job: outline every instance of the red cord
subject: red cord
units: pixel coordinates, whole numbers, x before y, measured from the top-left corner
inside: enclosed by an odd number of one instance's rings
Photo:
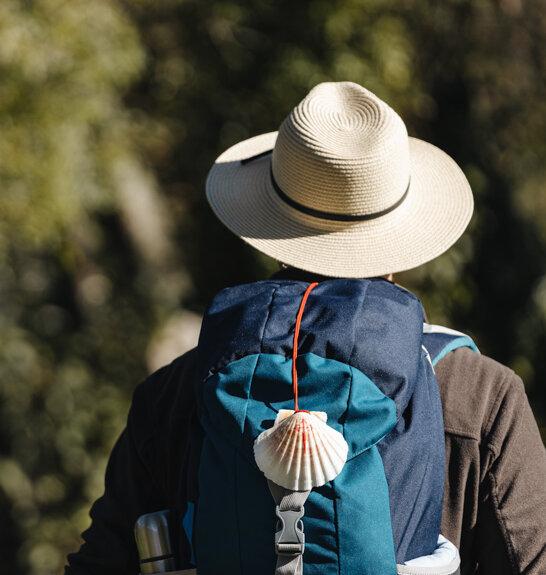
[[[303,312],[310,292],[318,285],[318,282],[314,282],[309,285],[303,295],[296,319],[293,343],[292,366],[292,377],[294,400],[294,412],[305,411],[306,410],[300,410],[298,404],[298,379],[296,362],[298,354],[298,339]]]

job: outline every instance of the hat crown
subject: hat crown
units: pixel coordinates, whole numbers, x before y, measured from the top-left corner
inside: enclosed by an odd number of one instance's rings
[[[410,176],[410,157],[407,130],[401,118],[386,103],[360,85],[348,82],[318,84],[289,114],[280,127],[272,158],[272,172],[277,184],[290,199],[308,208],[330,213],[363,216],[387,210],[402,198],[408,187]]]

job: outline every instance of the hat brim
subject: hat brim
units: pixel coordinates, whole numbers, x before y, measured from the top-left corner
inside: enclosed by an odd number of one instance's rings
[[[206,187],[207,199],[215,214],[232,232],[263,253],[291,266],[326,276],[339,277],[374,277],[410,269],[432,260],[447,250],[462,234],[470,221],[473,210],[473,197],[467,178],[452,158],[433,145],[415,138],[409,138],[411,173],[410,187],[406,199],[394,210],[375,219],[357,222],[343,222],[328,220],[305,214],[289,205],[278,196],[270,179],[270,154],[241,165],[242,160],[272,149],[275,144],[277,132],[271,132],[241,142],[229,148],[216,161],[207,178]]]

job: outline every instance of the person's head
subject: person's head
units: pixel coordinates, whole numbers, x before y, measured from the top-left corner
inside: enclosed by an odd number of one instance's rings
[[[472,193],[463,172],[449,156],[431,144],[408,136],[403,120],[384,102],[365,88],[350,82],[318,84],[288,115],[277,132],[267,133],[241,142],[230,148],[217,159],[207,178],[207,198],[216,215],[231,231],[262,252],[290,266],[329,277],[378,277],[413,268],[437,257],[449,248],[465,230],[473,211]]]

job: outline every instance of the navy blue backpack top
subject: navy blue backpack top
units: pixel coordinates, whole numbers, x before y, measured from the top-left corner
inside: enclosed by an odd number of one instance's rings
[[[215,297],[204,317],[198,348],[197,392],[199,415],[204,434],[198,473],[199,498],[194,504],[192,519],[185,524],[199,575],[260,575],[288,573],[311,575],[372,575],[421,574],[450,575],[459,571],[459,556],[454,546],[440,535],[445,460],[442,408],[433,365],[450,351],[463,345],[478,351],[470,338],[459,332],[426,324],[420,301],[411,292],[383,278],[366,279],[328,279],[315,285],[293,280],[268,280],[227,288]],[[259,435],[272,428],[280,410],[294,408],[293,358],[296,354],[297,392],[301,411],[327,412],[327,425],[342,435],[348,447],[345,465],[334,479],[303,494],[279,488],[266,478],[255,461],[254,444]],[[298,311],[301,323],[296,331]]]

